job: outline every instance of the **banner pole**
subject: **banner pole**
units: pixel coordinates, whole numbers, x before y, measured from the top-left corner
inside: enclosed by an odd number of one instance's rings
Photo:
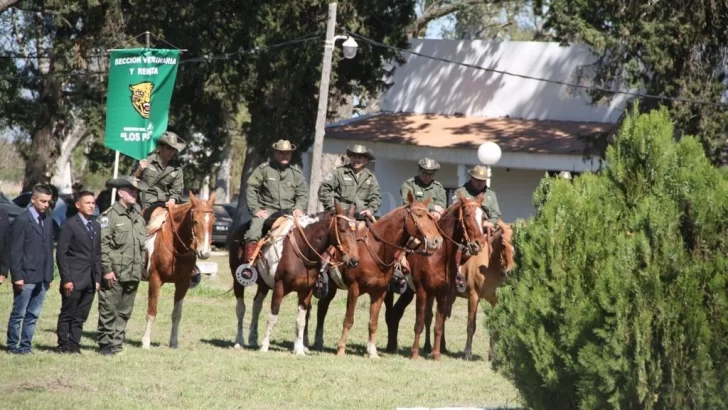
[[[118,171],[120,154],[118,150],[116,151],[115,152],[115,159],[114,166],[113,177],[115,180],[118,176]],[[116,188],[112,188],[112,191],[111,196],[112,194],[111,202],[112,206],[116,201]]]

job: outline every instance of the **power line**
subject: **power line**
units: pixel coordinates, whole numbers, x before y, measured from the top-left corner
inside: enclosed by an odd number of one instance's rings
[[[183,59],[179,60],[179,64],[187,63],[206,62],[210,62],[222,60],[228,60],[233,57],[241,55],[249,55],[258,54],[269,50],[278,49],[287,46],[306,42],[314,40],[320,37],[320,32],[314,32],[295,39],[267,46],[256,47],[251,49],[205,56]],[[30,81],[48,78],[100,75],[108,75],[108,71],[89,71],[77,72],[71,71],[42,75],[26,76],[22,75],[8,76],[1,76],[0,80],[26,80]],[[91,56],[104,57],[108,54],[100,54],[98,55],[88,55]]]
[[[491,68],[476,65],[433,56],[421,53],[411,50],[403,49],[389,45],[383,43],[348,31],[344,31],[351,36],[376,46],[385,48],[404,53],[410,54],[429,59],[474,69],[536,81],[549,83],[593,91],[599,91],[607,93],[627,95],[637,97],[681,102],[690,104],[705,105],[720,107],[728,107],[726,103],[704,101],[700,100],[692,100],[684,98],[662,96],[658,95],[644,94],[636,92],[616,90],[611,90],[601,87],[584,85],[563,81],[537,77]]]

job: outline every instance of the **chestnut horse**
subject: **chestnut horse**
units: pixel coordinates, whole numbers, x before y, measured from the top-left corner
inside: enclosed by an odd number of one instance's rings
[[[355,207],[351,206],[344,212],[336,203],[336,213],[327,213],[322,215],[319,222],[291,232],[284,243],[281,260],[275,275],[275,282],[271,304],[271,310],[267,324],[267,329],[260,351],[268,351],[272,332],[278,320],[279,309],[283,298],[291,292],[296,292],[298,296],[298,312],[296,320],[296,340],[294,344],[294,354],[305,355],[304,347],[309,344],[304,342],[304,330],[307,333],[311,299],[318,272],[322,255],[330,245],[335,245],[342,256],[342,261],[350,268],[356,267],[359,259],[356,237],[357,224],[354,219]]]
[[[465,292],[455,294],[468,300],[468,314],[467,339],[464,353],[466,360],[472,360],[472,342],[476,327],[476,318],[479,300],[486,299],[492,306],[496,305],[498,300],[496,290],[503,282],[514,265],[514,250],[512,244],[512,228],[499,219],[496,228],[486,234],[490,246],[483,252],[470,259],[463,264],[461,271],[465,278],[467,285]],[[494,339],[492,334],[490,338],[489,360],[493,360],[493,353]]]
[[[175,283],[175,290],[170,347],[177,348],[179,327],[182,314],[182,302],[188,290],[197,258],[206,259],[210,257],[212,229],[215,219],[213,208],[215,193],[207,200],[196,198],[193,193],[189,192],[190,201],[183,204],[169,206],[165,220],[160,230],[147,240],[146,245],[148,253],[147,268],[149,275],[148,303],[145,334],[142,339],[142,348],[150,348],[152,326],[157,314],[157,307],[160,289],[164,283]],[[157,214],[165,212],[163,208],[157,208],[151,219]]]
[[[335,212],[326,212],[314,217],[305,216],[299,219],[304,220],[302,229],[307,232],[306,241],[301,238],[297,228],[292,228],[286,237],[281,240],[282,244],[281,249],[273,250],[274,256],[278,259],[277,266],[280,267],[284,259],[288,261],[285,269],[292,269],[293,263],[289,254],[293,249],[286,250],[291,235],[295,235],[299,250],[308,243],[314,243],[315,248],[322,252],[331,244],[344,251],[342,256],[348,263],[350,255],[357,259],[351,250],[355,246],[343,244],[351,240],[353,243],[353,233],[348,224],[349,218],[337,203]],[[234,279],[233,288],[236,299],[237,331],[234,348],[238,349],[243,348],[244,341],[243,330],[243,321],[246,309],[244,299],[245,286],[235,279],[235,273],[240,266],[247,262],[247,257],[244,253],[244,246],[239,240],[229,241],[229,266]],[[255,279],[257,287],[253,305],[253,312],[249,330],[248,347],[257,347],[258,341],[258,323],[264,301],[271,287],[262,274]],[[242,238],[248,224],[243,224],[236,230],[231,238]],[[265,257],[268,252],[261,252],[260,257]],[[270,272],[271,275],[277,276],[276,272]],[[310,255],[308,249],[306,255]]]
[[[388,294],[385,301],[386,307],[386,318],[388,329],[388,338],[387,351],[396,351],[399,322],[407,305],[411,302],[413,295],[416,295],[416,310],[415,335],[411,353],[412,360],[419,358],[419,343],[421,334],[425,326],[425,312],[427,307],[431,313],[433,301],[437,300],[437,309],[435,329],[435,343],[432,352],[433,359],[440,360],[440,342],[445,320],[450,314],[456,269],[455,255],[458,250],[469,255],[477,254],[486,245],[482,227],[484,213],[480,205],[483,194],[472,200],[459,195],[459,200],[446,209],[438,223],[438,227],[445,240],[444,245],[429,257],[413,254],[408,255],[408,260],[411,267],[411,281],[408,280],[409,290],[398,299],[397,304],[393,306],[393,293]]]
[[[369,338],[367,345],[367,353],[373,358],[378,357],[375,340],[380,309],[393,273],[393,267],[396,261],[395,255],[398,251],[419,252],[429,255],[442,246],[442,238],[434,221],[427,210],[430,198],[422,202],[416,201],[410,192],[407,199],[407,204],[391,211],[366,228],[358,231],[357,236],[359,251],[359,267],[348,268],[341,272],[341,280],[348,289],[346,314],[343,323],[342,335],[337,345],[337,355],[341,356],[345,355],[346,344],[350,330],[354,321],[354,313],[358,297],[362,294],[370,294]],[[333,287],[325,298],[318,305],[315,348],[323,348],[323,326],[328,307],[336,292],[336,287]],[[415,251],[420,247],[425,248],[421,251]]]

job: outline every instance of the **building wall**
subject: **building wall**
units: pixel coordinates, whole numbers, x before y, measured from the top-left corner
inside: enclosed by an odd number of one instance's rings
[[[410,54],[402,53],[407,61],[403,66],[396,67],[394,74],[389,80],[392,85],[380,101],[381,111],[420,113],[455,114],[484,117],[509,117],[538,120],[550,120],[616,122],[626,99],[622,96],[616,96],[611,103],[590,105],[590,99],[583,90],[576,90],[571,87],[454,65]],[[528,76],[572,83],[579,83],[578,74],[581,68],[597,58],[585,45],[563,47],[556,43],[467,40],[412,39],[410,49],[423,54]]]

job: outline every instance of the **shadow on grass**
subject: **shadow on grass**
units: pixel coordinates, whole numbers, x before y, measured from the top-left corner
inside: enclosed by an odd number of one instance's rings
[[[214,347],[226,349],[229,348],[233,348],[235,344],[233,341],[220,339],[200,339],[200,342],[210,345]],[[248,349],[247,347],[245,348]]]

